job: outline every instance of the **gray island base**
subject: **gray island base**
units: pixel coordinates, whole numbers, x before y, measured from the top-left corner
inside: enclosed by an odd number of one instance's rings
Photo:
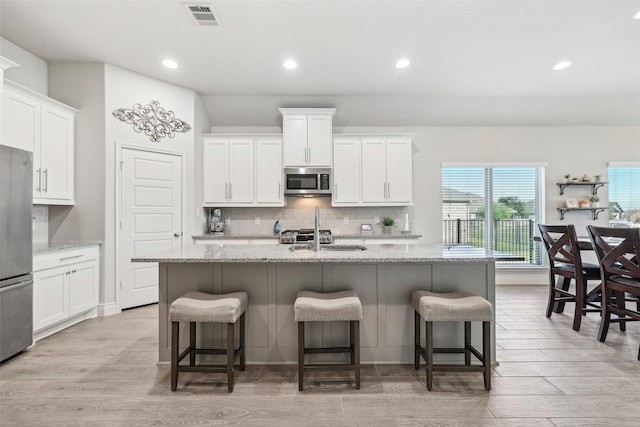
[[[297,326],[294,320],[293,305],[297,292],[303,290],[325,292],[354,289],[363,303],[363,319],[361,323],[361,360],[365,363],[413,363],[414,319],[410,299],[411,291],[419,289],[441,292],[464,290],[486,297],[495,307],[495,256],[478,248],[411,245],[371,245],[368,250],[355,252],[291,250],[286,246],[193,245],[162,254],[135,258],[134,262],[159,262],[159,362],[170,361],[170,328],[168,322],[169,306],[176,298],[191,290],[215,293],[242,291],[249,293],[249,305],[247,316],[247,361],[251,363],[275,364],[296,363]],[[347,341],[347,322],[310,322],[306,333],[308,346],[344,346]],[[442,322],[434,325],[435,346],[445,347],[460,346],[463,341],[463,327],[461,322]],[[220,343],[224,330],[218,325],[204,325],[200,338],[209,343]],[[473,345],[480,346],[481,324],[473,324]],[[182,325],[181,338],[188,336],[187,325]],[[492,348],[495,356],[495,334],[492,334]]]

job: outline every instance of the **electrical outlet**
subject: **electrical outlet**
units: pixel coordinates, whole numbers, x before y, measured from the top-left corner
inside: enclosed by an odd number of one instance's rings
[[[349,218],[348,216],[344,216],[343,219],[343,223],[345,224],[349,224]]]
[[[374,224],[380,224],[380,218],[378,217],[374,217]]]
[[[255,217],[254,223],[256,224],[254,225],[259,225],[260,223],[260,217]]]

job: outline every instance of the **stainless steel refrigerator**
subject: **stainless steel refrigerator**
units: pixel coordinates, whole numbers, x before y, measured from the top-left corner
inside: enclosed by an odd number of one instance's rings
[[[33,167],[32,163],[33,153],[6,146],[0,145],[0,362],[24,350],[32,344],[33,330],[32,221],[32,193]]]

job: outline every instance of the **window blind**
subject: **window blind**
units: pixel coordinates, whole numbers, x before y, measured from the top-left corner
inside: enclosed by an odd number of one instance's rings
[[[610,166],[608,169],[609,195],[609,211],[610,225],[618,224],[625,220],[625,212],[634,209],[640,209],[640,165],[636,166]]]

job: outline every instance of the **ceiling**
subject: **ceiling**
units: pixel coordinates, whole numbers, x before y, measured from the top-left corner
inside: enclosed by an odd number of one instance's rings
[[[640,19],[632,19],[640,9],[640,0],[472,1],[358,1],[301,0],[293,1],[120,1],[0,0],[0,35],[46,61],[95,61],[108,63],[191,89],[204,96],[273,97],[406,97],[428,99],[530,99],[602,99],[605,106],[622,102],[621,111],[640,120],[640,110],[628,111],[640,107]],[[217,27],[196,26],[187,12],[185,3],[209,4],[222,24]],[[179,62],[176,70],[165,69],[160,63],[167,56]],[[570,60],[573,66],[560,72],[551,69],[559,60]],[[294,58],[299,64],[296,70],[286,70],[281,65],[286,58]],[[398,70],[394,65],[401,56],[411,59],[410,67]]]

